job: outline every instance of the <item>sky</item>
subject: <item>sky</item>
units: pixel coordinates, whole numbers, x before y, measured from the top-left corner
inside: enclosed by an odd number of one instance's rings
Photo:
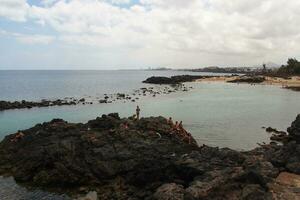
[[[197,68],[209,66],[229,67],[234,66],[251,66],[269,62],[284,64],[289,57],[300,58],[300,0],[174,0],[0,0],[0,69],[120,69],[156,67],[189,68]]]

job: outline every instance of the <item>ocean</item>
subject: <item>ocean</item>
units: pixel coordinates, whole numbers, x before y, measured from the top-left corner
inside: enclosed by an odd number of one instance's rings
[[[102,104],[67,106],[13,110],[0,111],[0,139],[19,130],[29,128],[36,124],[56,118],[62,118],[70,122],[85,122],[107,113],[118,112],[122,118],[134,114],[136,105],[140,105],[142,117],[157,116],[171,117],[175,120],[182,121],[184,126],[196,139],[199,144],[232,148],[238,150],[248,150],[257,146],[257,143],[268,142],[270,135],[261,128],[270,126],[284,131],[300,112],[300,93],[284,89],[278,86],[264,85],[234,84],[217,82],[213,83],[195,82],[185,84],[193,89],[187,92],[182,91],[165,95],[159,95],[155,97],[149,96],[140,99],[135,102],[114,102],[110,104]],[[98,99],[103,98],[104,94],[126,93],[132,95],[136,89],[152,86],[141,82],[151,76],[167,76],[185,74],[206,75],[210,73],[197,73],[178,71],[115,70],[117,71],[0,71],[0,100],[30,100],[55,99],[68,97]],[[11,178],[0,178],[0,199],[69,199],[65,196],[48,193],[37,189],[29,190],[17,185]],[[164,86],[153,86],[157,89]]]

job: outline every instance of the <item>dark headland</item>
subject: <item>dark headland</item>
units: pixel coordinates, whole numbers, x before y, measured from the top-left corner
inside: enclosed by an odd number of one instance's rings
[[[158,76],[154,76],[150,77],[143,81],[143,83],[156,84],[180,84],[186,82],[192,82],[199,79],[202,79],[214,77],[216,76],[212,76],[194,75],[178,75],[176,76],[166,77]]]
[[[84,124],[80,123],[69,123],[59,118],[7,136],[0,144],[0,174],[14,177],[17,182],[47,189],[64,189],[71,192],[74,197],[80,194],[85,194],[92,191],[101,199],[153,199],[162,200],[173,199],[177,200],[216,199],[299,199],[300,161],[300,114],[288,129],[288,134],[283,144],[271,143],[246,152],[241,152],[225,148],[210,147],[205,145],[199,147],[193,138],[187,138],[172,129],[164,117],[152,117],[135,120],[131,118],[120,118],[116,113],[99,117]]]

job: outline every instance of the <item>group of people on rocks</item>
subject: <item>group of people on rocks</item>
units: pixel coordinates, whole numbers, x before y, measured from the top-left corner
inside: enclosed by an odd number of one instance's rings
[[[189,133],[183,128],[182,121],[179,122],[179,124],[177,120],[174,125],[173,120],[171,117],[168,119],[168,124],[171,126],[172,130],[171,134],[175,134],[181,137],[182,138],[184,139],[182,140],[188,141],[189,145],[191,143],[192,137],[190,133]]]
[[[174,125],[173,121],[171,117],[168,119],[168,123],[171,127],[171,134],[174,134],[178,136],[190,144],[191,144],[192,138],[191,134],[189,133],[183,128],[182,121],[179,122],[179,124],[177,120]],[[140,118],[140,111],[141,111],[139,106],[136,107],[136,112],[133,116],[132,118],[135,120],[139,120]],[[126,122],[120,125],[120,127],[124,129],[128,129],[129,124]]]
[[[24,137],[24,133],[23,133],[19,131],[10,141],[13,142],[17,142],[23,138]]]

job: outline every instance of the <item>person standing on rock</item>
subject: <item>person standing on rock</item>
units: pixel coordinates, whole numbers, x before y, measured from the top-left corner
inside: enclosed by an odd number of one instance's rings
[[[173,123],[172,117],[169,117],[168,121],[166,122],[171,126],[175,125]]]
[[[138,105],[136,108],[136,119],[139,120],[140,116],[140,109]]]

